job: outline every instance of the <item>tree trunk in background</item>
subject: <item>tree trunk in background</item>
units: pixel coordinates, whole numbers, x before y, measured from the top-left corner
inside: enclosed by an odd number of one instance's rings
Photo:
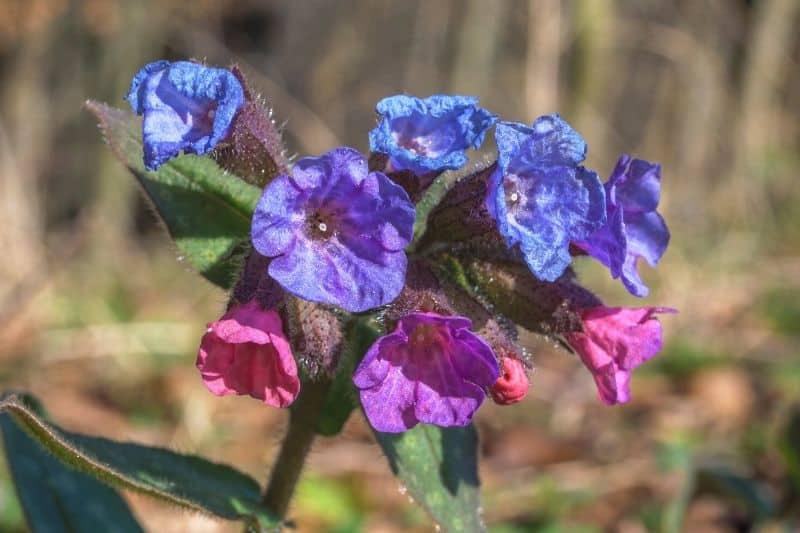
[[[562,47],[562,17],[560,0],[529,0],[528,11],[527,58],[525,66],[526,122],[529,123],[538,116],[556,111],[559,104],[559,69]]]
[[[3,307],[15,305],[16,299],[13,293],[31,281],[31,276],[45,276],[46,263],[44,256],[42,212],[39,196],[38,186],[43,164],[47,163],[51,132],[46,95],[42,89],[45,85],[44,74],[41,65],[49,50],[51,35],[47,27],[22,36],[16,57],[8,71],[15,74],[8,78],[2,94],[2,116],[0,120],[0,202],[0,247],[3,252],[3,260],[0,265],[0,303]]]
[[[510,3],[506,2],[487,2],[483,0],[470,0],[465,2],[464,13],[457,40],[455,61],[451,75],[450,88],[452,93],[479,96],[487,96],[487,90],[493,83],[493,66],[499,41],[499,34],[503,28]]]
[[[733,215],[746,222],[763,221],[764,217],[771,217],[765,192],[765,169],[769,148],[779,148],[784,141],[780,138],[780,107],[777,99],[781,85],[794,67],[790,63],[790,45],[796,34],[796,25],[800,4],[797,0],[764,0],[755,4],[752,23],[742,71],[740,97],[732,111],[739,118],[734,131],[734,147],[731,169],[732,181],[718,190],[716,207],[729,217]]]
[[[591,139],[590,157],[597,158],[609,153],[614,147],[614,137],[619,135],[611,129],[611,118],[606,113],[611,107],[614,95],[620,92],[615,85],[612,74],[619,68],[618,54],[619,50],[614,48],[616,35],[616,4],[608,0],[578,0],[572,3],[571,17],[573,24],[575,59],[571,69],[572,89],[569,94],[571,101],[566,103],[566,116],[583,135],[587,139]],[[611,161],[604,161],[606,167],[610,168]]]
[[[103,263],[118,261],[121,265],[125,264],[125,249],[130,246],[136,197],[139,193],[134,181],[104,145],[96,154],[97,160],[94,191],[89,220],[89,235],[92,255]],[[99,80],[106,80],[106,92],[111,95],[110,102],[113,106],[128,109],[128,104],[121,99],[127,92],[132,76],[145,64],[160,57],[161,43],[158,36],[162,35],[161,26],[149,16],[154,7],[148,1],[137,2],[125,2],[118,4],[119,17],[126,25],[103,50],[96,73],[91,74]]]

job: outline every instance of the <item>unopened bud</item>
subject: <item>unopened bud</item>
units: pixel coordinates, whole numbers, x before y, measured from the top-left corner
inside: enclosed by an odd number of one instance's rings
[[[518,402],[524,398],[527,394],[529,386],[529,379],[526,368],[523,362],[518,359],[511,357],[506,357],[501,362],[501,374],[497,381],[490,387],[489,391],[492,398],[497,404],[504,405],[508,405]]]
[[[311,302],[287,295],[285,309],[287,332],[294,353],[300,363],[312,378],[322,373],[333,374],[336,370],[342,353],[344,336],[342,330],[342,324],[337,313],[327,306]]]
[[[269,109],[253,95],[242,72],[236,65],[230,69],[241,83],[245,93],[245,103],[237,113],[231,125],[231,130],[227,140],[214,150],[213,157],[222,168],[240,177],[251,184],[263,187],[277,176],[289,172],[281,135],[273,121]]]

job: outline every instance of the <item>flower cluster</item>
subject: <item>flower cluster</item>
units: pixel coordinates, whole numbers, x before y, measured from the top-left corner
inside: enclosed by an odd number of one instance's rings
[[[558,114],[539,117],[530,125],[499,120],[473,97],[437,95],[422,99],[406,95],[391,96],[377,103],[378,123],[369,134],[370,157],[348,147],[334,148],[321,156],[300,158],[290,167],[275,153],[262,157],[247,148],[280,146],[262,118],[240,73],[193,63],[159,61],[146,66],[134,78],[127,98],[136,113],[143,115],[144,165],[152,171],[182,152],[204,154],[221,147],[231,166],[259,176],[264,189],[253,214],[251,232],[252,252],[237,284],[228,313],[210,326],[200,345],[197,363],[207,388],[216,395],[247,394],[276,407],[287,407],[300,393],[301,381],[322,372],[337,373],[348,324],[371,318],[384,329],[357,364],[352,380],[368,420],[378,432],[403,432],[419,423],[464,427],[488,396],[501,406],[517,402],[527,395],[531,361],[517,345],[515,323],[558,338],[571,346],[594,377],[601,400],[607,404],[625,403],[630,397],[630,372],[661,350],[663,333],[655,315],[674,311],[667,308],[608,308],[577,282],[570,268],[573,255],[587,255],[599,261],[637,297],[648,293],[636,269],[640,256],[654,267],[667,247],[669,233],[657,208],[660,197],[660,166],[624,155],[604,185],[596,172],[582,166],[588,149],[585,140]],[[430,214],[417,211],[426,189],[441,173],[466,168],[469,149],[479,149],[488,130],[493,127],[497,148],[496,163],[462,172],[460,179],[442,181],[453,185]],[[237,165],[230,154],[248,156],[247,165]],[[427,229],[415,237],[415,222]]]

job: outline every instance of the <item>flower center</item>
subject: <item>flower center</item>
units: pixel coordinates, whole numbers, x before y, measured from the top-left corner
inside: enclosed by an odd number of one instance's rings
[[[333,233],[333,226],[331,217],[321,211],[316,211],[307,219],[307,230],[312,239],[328,239]]]
[[[423,350],[428,351],[435,346],[444,344],[446,340],[443,335],[440,326],[433,324],[418,324],[409,337],[409,346],[416,352]]]
[[[506,197],[507,202],[509,206],[513,206],[517,204],[521,201],[521,195],[518,190],[516,186],[515,180],[509,178],[513,176],[507,176],[503,183],[504,190]]]
[[[394,133],[395,140],[398,146],[424,157],[435,157],[439,153],[433,150],[433,140],[429,136],[421,135],[415,136],[404,134]]]

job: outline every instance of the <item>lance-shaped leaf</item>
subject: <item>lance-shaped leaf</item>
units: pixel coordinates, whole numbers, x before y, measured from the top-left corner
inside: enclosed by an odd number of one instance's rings
[[[249,240],[251,216],[261,192],[258,188],[224,171],[210,158],[186,155],[171,160],[155,172],[145,171],[141,135],[141,119],[129,112],[114,108],[98,102],[90,101],[85,105],[98,119],[103,135],[117,158],[128,168],[137,180],[174,240],[182,256],[209,281],[224,288],[229,288],[239,267],[238,249]]]
[[[15,422],[59,461],[86,473],[109,485],[140,492],[184,508],[209,513],[224,519],[241,520],[258,529],[265,530],[280,526],[260,504],[260,488],[258,483],[248,476],[226,465],[214,463],[197,456],[180,454],[166,449],[110,440],[66,431],[47,421],[40,409],[36,400],[27,395],[7,394],[0,401],[0,410],[13,415]]]
[[[436,426],[420,424],[410,430],[399,434],[375,432],[376,437],[388,459],[392,470],[412,498],[424,508],[441,530],[447,532],[486,531],[481,517],[477,463],[478,438],[477,432],[472,424],[466,427],[441,428]]]
[[[115,490],[84,473],[66,466],[46,451],[21,428],[17,425],[11,415],[4,413],[0,415],[0,425],[6,457],[13,479],[15,487],[29,527],[33,531],[73,531],[78,532],[101,531],[113,531],[123,533],[138,533],[143,531],[125,502]]]

